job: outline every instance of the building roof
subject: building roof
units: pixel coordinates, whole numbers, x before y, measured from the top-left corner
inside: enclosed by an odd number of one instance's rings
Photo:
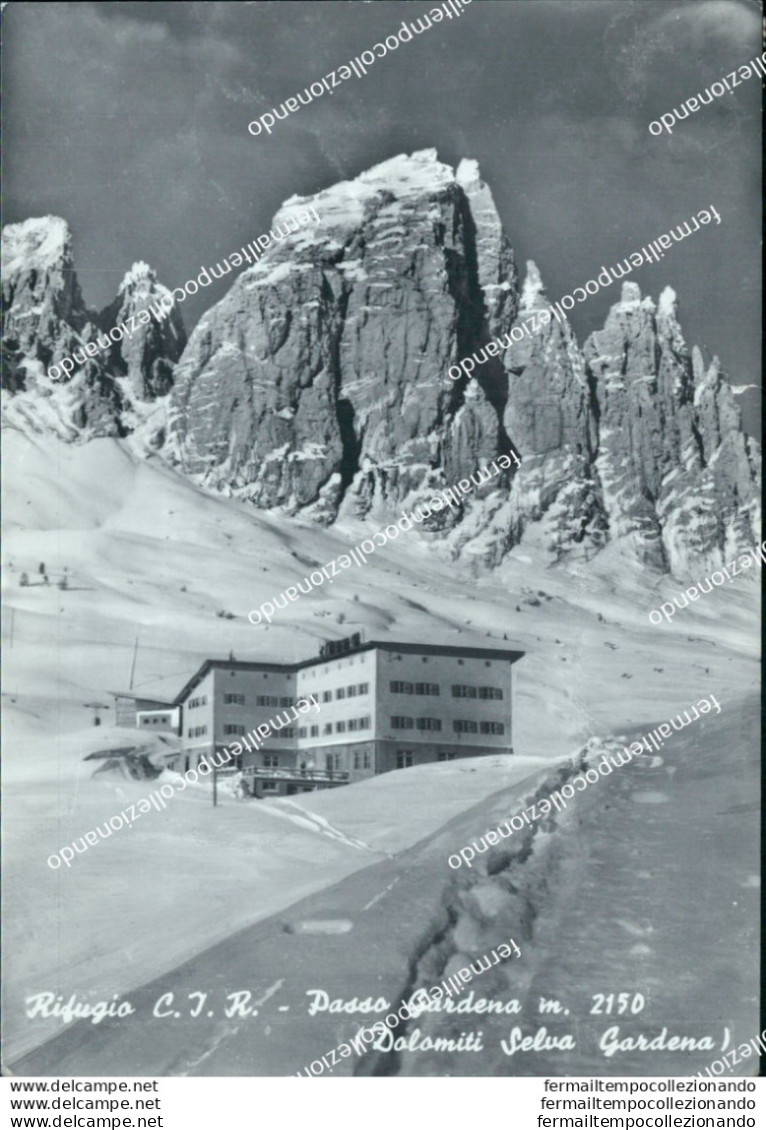
[[[409,654],[443,655],[470,658],[506,660],[512,664],[524,656],[526,652],[504,648],[485,648],[448,645],[426,644],[372,640],[341,654],[331,657],[316,657],[293,663],[285,663],[220,659],[206,659],[197,671],[185,685],[170,705],[181,705],[212,669],[240,671],[263,671],[290,674],[313,666],[324,665],[337,659],[376,649]]]
[[[413,654],[446,655],[473,658],[506,659],[513,664],[524,656],[525,652],[513,649],[499,648],[462,647],[451,645],[421,644],[387,641],[370,641],[353,651],[364,651],[376,648],[389,651]],[[323,658],[315,658],[304,662],[298,665],[304,667],[326,662]]]
[[[211,670],[218,668],[227,670],[254,671],[270,671],[278,673],[291,673],[297,669],[297,664],[283,664],[271,662],[240,661],[225,659],[206,659],[197,671],[187,682],[173,701],[173,705],[181,705],[203,680]]]

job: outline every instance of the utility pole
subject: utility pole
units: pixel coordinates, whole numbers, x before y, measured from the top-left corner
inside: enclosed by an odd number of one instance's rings
[[[217,766],[214,762],[213,769],[213,807],[217,806]]]
[[[134,647],[134,650],[131,668],[129,686],[129,690],[133,689],[138,647],[139,636],[137,634]]]

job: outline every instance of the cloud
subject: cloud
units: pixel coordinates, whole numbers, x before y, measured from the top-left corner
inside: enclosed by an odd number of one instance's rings
[[[615,16],[607,32],[607,65],[617,85],[631,102],[640,102],[666,91],[672,91],[666,98],[687,92],[692,93],[760,52],[760,14],[738,0],[695,0],[695,2],[648,7],[628,5]]]
[[[741,50],[747,54],[759,37],[760,25],[759,13],[736,0],[697,0],[694,4],[666,12],[655,20],[655,30],[665,34],[672,33],[673,29],[691,39],[690,47],[706,48],[717,41]]]

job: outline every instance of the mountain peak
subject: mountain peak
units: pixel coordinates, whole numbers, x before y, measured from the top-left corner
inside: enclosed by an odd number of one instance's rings
[[[339,182],[311,196],[294,196],[285,201],[274,220],[275,225],[289,219],[292,212],[312,206],[316,208],[323,226],[351,230],[361,227],[368,215],[388,199],[398,203],[414,198],[430,196],[455,183],[455,172],[451,167],[438,161],[436,149],[426,149],[409,154],[400,154],[369,168],[353,179]]]
[[[409,155],[403,153],[378,164],[360,174],[356,181],[373,186],[388,188],[398,196],[432,192],[441,185],[454,181],[455,173],[451,167],[439,161],[436,148],[417,151]]]
[[[127,290],[151,290],[157,285],[157,273],[146,261],[136,261],[125,275],[118,289],[118,295],[122,295]]]
[[[541,304],[547,305],[549,301],[545,286],[536,263],[532,260],[526,260],[526,274],[522,288],[520,300],[520,308],[529,309]]]
[[[60,263],[62,259],[71,255],[71,233],[65,220],[57,216],[49,215],[42,217],[34,217],[20,223],[6,225],[3,232],[2,247],[2,264],[4,275],[19,271],[42,271]]]
[[[677,295],[674,289],[667,285],[660,294],[657,307],[658,316],[662,316],[675,319],[677,311]]]

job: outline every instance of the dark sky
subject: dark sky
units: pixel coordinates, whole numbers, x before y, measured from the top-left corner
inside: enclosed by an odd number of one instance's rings
[[[316,191],[397,153],[432,147],[451,165],[464,156],[477,158],[520,262],[534,257],[554,299],[711,204],[723,218],[674,248],[660,265],[643,266],[633,276],[654,298],[667,283],[676,288],[686,340],[718,353],[734,384],[760,384],[760,79],[751,78],[676,126],[673,135],[650,136],[648,123],[760,53],[760,7],[752,0],[474,0],[460,20],[444,21],[335,90],[276,125],[271,136],[251,137],[246,124],[431,8],[434,3],[393,0],[264,0],[260,2],[10,3],[4,9],[5,223],[51,212],[67,219],[74,234],[76,266],[87,302],[100,306],[111,300],[127,268],[136,258],[150,261],[165,284],[176,286],[266,229],[284,198]],[[602,324],[616,287],[576,309],[571,318],[580,339]],[[225,288],[223,282],[182,307],[188,327]],[[751,431],[756,430],[761,394],[752,391],[739,398]]]

